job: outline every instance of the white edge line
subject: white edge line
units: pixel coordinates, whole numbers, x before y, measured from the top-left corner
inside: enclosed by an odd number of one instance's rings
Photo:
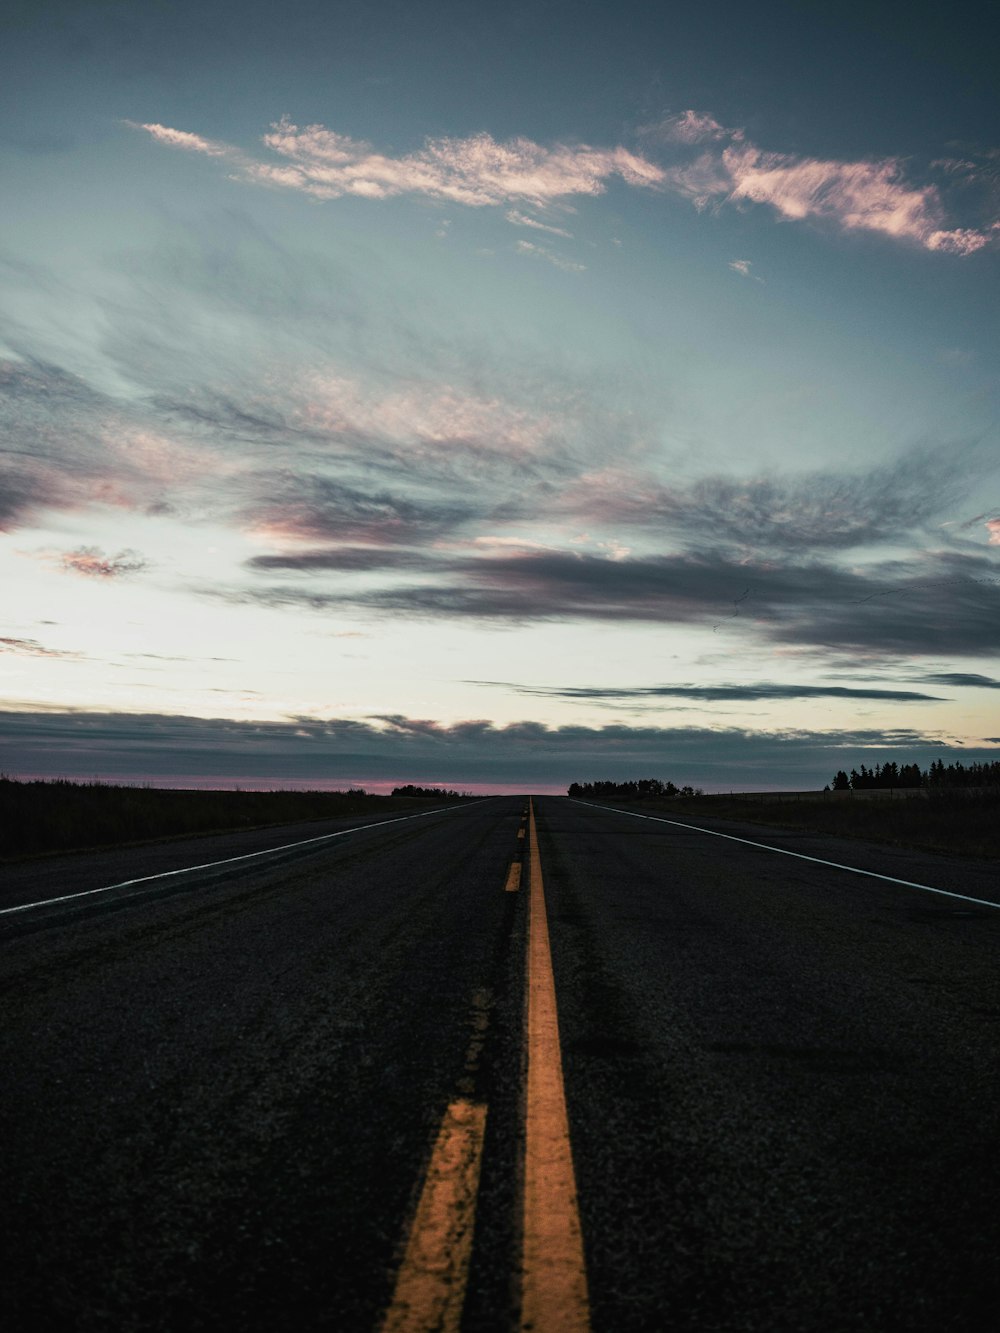
[[[674,820],[605,806],[572,798],[565,798],[591,807],[619,814],[665,823],[752,846],[780,854],[874,878],[979,905],[1000,909],[1000,903],[981,899],[902,879],[784,849]]]
[[[172,870],[75,893],[6,908],[0,910],[0,917],[30,910],[34,908],[54,905],[160,879],[172,877],[235,863],[319,842],[341,837],[368,829],[467,807],[464,802],[462,806],[439,807],[433,810],[356,826],[351,828],[222,860]]]

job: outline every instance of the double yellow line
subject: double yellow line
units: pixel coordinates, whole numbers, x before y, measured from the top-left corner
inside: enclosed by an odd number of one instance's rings
[[[588,1290],[567,1115],[552,961],[533,802],[528,803],[530,905],[528,928],[526,1030],[527,1061],[523,1174],[520,1328],[538,1333],[582,1333],[590,1328]],[[381,1326],[383,1333],[457,1333],[460,1325],[470,1258],[487,1107],[465,1099],[450,1104],[440,1127],[399,1270],[392,1300]],[[519,888],[521,861],[513,862],[505,887],[509,891],[515,866]]]

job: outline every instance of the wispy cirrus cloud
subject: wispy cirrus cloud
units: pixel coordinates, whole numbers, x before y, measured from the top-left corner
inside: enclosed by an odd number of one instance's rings
[[[743,130],[728,128],[722,125],[709,114],[689,109],[676,115],[665,117],[662,121],[642,127],[640,133],[647,137],[688,145],[705,143],[709,141],[740,140],[744,137]]]
[[[724,127],[706,113],[689,110],[644,129],[648,140],[700,151],[695,158],[667,167],[662,186],[689,198],[699,209],[710,205],[756,203],[770,206],[782,219],[826,221],[845,231],[874,231],[895,240],[913,243],[931,251],[967,256],[987,245],[997,234],[1000,224],[994,216],[982,227],[949,227],[939,187],[933,181],[922,184],[909,181],[903,160],[892,157],[869,161],[842,161],[762,150],[747,139],[743,129]]]
[[[130,128],[145,131],[156,141],[170,147],[178,148],[217,157],[227,157],[234,151],[226,144],[208,139],[200,135],[153,123],[140,123],[127,120],[123,122]]]
[[[510,456],[542,449],[563,424],[561,417],[537,405],[521,405],[495,394],[472,392],[457,384],[409,382],[402,389],[376,392],[348,376],[314,372],[299,378],[292,421],[297,426],[355,440],[362,438],[391,440],[423,447],[464,445],[478,450],[493,449]]]
[[[572,233],[565,229],[544,222],[525,214],[519,210],[511,209],[506,213],[506,219],[513,225],[524,227],[544,232],[561,238],[572,239]]]
[[[966,257],[1000,237],[1000,221],[994,213],[980,226],[951,226],[938,183],[911,181],[902,157],[849,161],[764,150],[750,141],[742,129],[722,125],[710,114],[691,109],[640,129],[640,138],[669,159],[664,164],[620,144],[609,149],[582,144],[543,145],[523,137],[501,142],[485,132],[469,136],[427,139],[418,151],[397,156],[380,152],[369,143],[316,124],[300,127],[286,117],[273,123],[261,141],[273,156],[262,160],[219,140],[156,123],[123,122],[166,146],[227,161],[237,178],[330,200],[348,195],[373,199],[413,195],[473,208],[507,206],[509,222],[568,238],[566,229],[523,212],[524,205],[543,210],[573,198],[602,195],[614,177],[634,188],[679,193],[698,206],[764,204],[785,220],[826,222],[844,231],[866,231],[942,253]],[[988,171],[964,159],[938,159],[935,168],[942,180],[960,181],[965,191]]]
[[[136,412],[122,406],[66,370],[36,359],[0,360],[0,531],[10,531],[36,519],[44,511],[81,509],[94,505],[139,509],[157,505],[174,477],[180,451]]]
[[[535,259],[543,260],[562,270],[570,272],[582,272],[586,269],[585,265],[568,259],[542,246],[526,240],[521,240],[516,243],[515,249],[518,253]]]
[[[595,521],[668,531],[700,545],[710,540],[723,546],[758,551],[846,550],[895,542],[929,525],[969,487],[980,463],[986,461],[985,451],[978,442],[957,442],[948,450],[924,445],[911,448],[890,462],[853,470],[810,470],[795,474],[743,476],[706,476],[686,484],[668,484],[631,468],[610,467],[583,473],[562,492],[558,508]]]
[[[259,183],[296,190],[324,200],[350,195],[376,200],[409,194],[471,207],[526,204],[541,207],[574,196],[603,194],[613,176],[636,188],[655,188],[663,178],[663,168],[624,147],[597,148],[582,144],[542,145],[522,137],[501,143],[485,132],[463,138],[447,137],[425,140],[422,149],[398,157],[379,152],[372,145],[316,124],[300,127],[286,117],[273,124],[262,141],[278,160],[256,160],[237,148],[192,133],[157,124],[126,123],[168,146],[227,159],[242,178]]]
[[[323,473],[292,470],[250,474],[242,482],[247,493],[241,512],[245,525],[280,542],[336,543],[340,546],[368,547],[373,567],[378,563],[378,552],[409,545],[424,546],[453,531],[481,513],[481,503],[470,497],[464,500],[457,495],[435,497],[353,485],[343,478]]]

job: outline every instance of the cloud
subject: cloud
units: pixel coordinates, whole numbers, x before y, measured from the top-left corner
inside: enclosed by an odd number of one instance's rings
[[[34,639],[7,637],[0,637],[0,652],[35,657],[66,659],[80,659],[84,654],[73,651],[49,648],[41,644]]]
[[[668,485],[625,468],[606,468],[583,475],[562,494],[560,508],[595,521],[686,534],[698,545],[710,541],[743,550],[797,552],[816,550],[841,550],[896,542],[930,523],[967,488],[984,458],[979,444],[957,444],[950,450],[926,446],[913,448],[891,462],[853,471],[826,469],[786,476],[707,476],[686,485]]]
[[[763,284],[763,279],[751,273],[752,261],[741,259],[729,261],[728,267],[733,271],[745,278],[752,278],[753,281]]]
[[[561,238],[572,239],[572,233],[565,229],[545,223],[529,216],[515,209],[507,211],[506,219],[514,225],[538,230]]]
[[[920,680],[956,687],[996,689],[1000,690],[1000,680],[980,674],[963,672],[930,672],[921,676]]]
[[[1000,577],[989,561],[951,556],[926,556],[922,562],[888,562],[863,570],[846,570],[829,563],[729,559],[715,551],[618,559],[581,552],[523,550],[483,557],[439,557],[433,566],[438,576],[431,581],[366,588],[277,586],[249,589],[211,589],[210,594],[232,601],[323,610],[348,606],[375,614],[512,623],[573,620],[688,625],[747,634],[765,644],[805,646],[833,655],[989,655],[1000,651]]]
[[[377,546],[343,546],[339,547],[256,556],[246,562],[246,568],[255,571],[281,571],[303,573],[331,571],[346,573],[364,573],[400,569],[408,570],[434,568],[435,559],[424,553],[410,549],[389,549]]]
[[[592,196],[604,193],[610,178],[617,177],[635,188],[655,188],[664,177],[661,167],[622,146],[610,148],[560,144],[544,146],[522,137],[500,143],[484,132],[465,138],[446,137],[426,140],[419,151],[397,157],[378,152],[370,144],[315,124],[300,128],[286,117],[272,125],[262,142],[282,161],[255,160],[233,147],[165,126],[127,124],[150,134],[157,142],[230,160],[243,180],[299,191],[323,200],[352,195],[375,200],[410,194],[471,207],[529,204],[538,208],[577,195]]]
[[[595,727],[550,727],[529,719],[498,727],[480,719],[452,724],[398,716],[361,720],[298,718],[249,722],[151,714],[96,713],[50,710],[0,713],[0,726],[6,739],[5,764],[12,775],[116,779],[206,786],[237,783],[327,786],[403,781],[520,786],[520,790],[563,789],[572,781],[653,775],[712,788],[819,788],[839,767],[905,757],[925,766],[934,759],[995,760],[995,750],[951,748],[944,736],[905,728],[822,732],[794,729],[751,732],[741,728]]]
[[[736,701],[740,702],[822,698],[892,701],[941,701],[941,697],[913,691],[841,686],[767,683],[720,685],[685,685],[639,686],[619,688],[593,687],[542,687],[516,685],[504,682],[476,682],[469,683],[488,685],[502,684],[522,695],[594,701],[606,700],[639,702],[673,698],[720,702]]]
[[[161,433],[149,419],[145,409],[119,403],[63,369],[35,358],[0,360],[0,528],[8,532],[38,519],[46,510],[80,510],[95,506],[149,510],[162,503],[166,490],[176,488],[178,472],[196,472],[194,453]],[[199,461],[202,472],[212,471],[215,461],[203,454]]]
[[[689,145],[709,141],[736,139],[742,139],[743,131],[725,128],[709,114],[688,110],[678,114],[667,117],[657,124],[644,127],[640,132],[646,137],[656,138]]]
[[[245,479],[243,485],[251,489],[251,496],[242,508],[243,520],[259,534],[278,541],[319,542],[386,548],[426,543],[461,526],[479,512],[475,499],[405,496],[384,490],[362,489],[326,474],[290,470],[255,474]],[[374,550],[371,557],[373,564],[377,558]]]
[[[330,335],[323,308],[332,304],[336,274],[317,261],[319,300],[296,262],[237,225],[231,252],[198,244],[135,259],[146,316],[133,326],[116,310],[114,365],[132,389],[118,398],[45,361],[11,358],[0,367],[5,383],[1,501],[7,526],[34,521],[48,510],[122,507],[242,528],[260,552],[229,587],[219,570],[206,571],[204,593],[268,605],[489,621],[578,620],[686,625],[755,640],[847,654],[988,652],[997,635],[989,563],[956,568],[934,555],[873,565],[873,550],[909,543],[926,550],[958,539],[935,523],[969,481],[987,475],[987,447],[939,440],[876,467],[678,480],[653,471],[650,423],[631,411],[634,380],[596,385],[559,368],[496,357],[458,334],[419,341],[402,316],[408,359],[384,351],[384,321],[362,321],[349,301],[348,336]],[[218,360],[197,332],[223,319],[239,331]],[[266,361],[242,355],[257,344],[262,325],[269,330]],[[122,558],[113,550],[85,553],[81,568]],[[353,363],[346,348],[355,334],[361,351]],[[178,369],[171,351],[188,340]],[[997,548],[977,545],[985,562]],[[257,264],[266,281],[251,282]]]
[[[1000,546],[1000,518],[992,518],[987,521],[985,525],[990,534],[988,544],[994,546]]]
[[[399,388],[380,392],[347,375],[315,372],[301,376],[294,388],[298,399],[291,414],[291,424],[300,430],[344,437],[349,443],[387,441],[452,451],[457,445],[502,451],[506,456],[542,449],[565,422],[536,402],[520,404],[486,392],[471,392],[453,383],[421,383],[412,379]],[[518,242],[533,249],[529,242]]]
[[[541,246],[525,240],[521,240],[516,243],[516,249],[518,253],[534,258],[543,260],[565,271],[574,272],[582,272],[586,270],[585,265],[567,259]]]
[[[99,403],[96,395],[78,379],[39,362],[0,360],[0,424],[3,442],[0,446],[0,530],[9,531],[51,503],[68,506],[104,472],[90,433],[74,460],[60,429],[68,415],[85,418],[91,427]]]
[[[124,123],[130,128],[145,131],[156,141],[170,147],[178,148],[217,157],[224,157],[232,155],[233,151],[230,147],[222,143],[207,139],[197,134],[175,129],[154,123],[137,123],[126,119]]]
[[[667,119],[658,127],[646,127],[646,136],[700,150],[696,158],[667,167],[663,180],[664,187],[690,199],[699,209],[714,204],[763,204],[786,220],[823,220],[845,231],[867,231],[943,253],[967,256],[988,245],[995,231],[995,216],[982,228],[948,226],[941,194],[936,184],[909,182],[901,159],[892,157],[871,161],[843,161],[762,150],[747,139],[742,130],[723,127],[709,115],[691,110]]]
[[[108,580],[128,576],[148,569],[148,561],[137,552],[126,549],[113,556],[107,555],[98,547],[81,547],[74,551],[63,553],[59,558],[59,565],[64,571],[78,574],[88,577]]]
[[[702,209],[710,204],[765,204],[786,220],[822,220],[844,231],[869,231],[933,251],[965,257],[1000,238],[1000,222],[988,195],[982,206],[992,210],[984,226],[950,226],[938,184],[909,181],[902,158],[848,161],[766,151],[749,141],[742,129],[723,126],[709,114],[691,109],[640,129],[640,138],[676,154],[695,151],[698,156],[664,166],[623,146],[599,148],[581,144],[541,145],[522,137],[500,143],[485,132],[467,137],[427,139],[418,151],[396,157],[319,124],[299,127],[286,118],[274,123],[262,141],[275,157],[261,160],[220,141],[158,124],[123,122],[164,145],[227,161],[238,179],[328,199],[351,195],[375,200],[410,194],[469,207],[507,206],[511,223],[567,236],[568,232],[525,215],[523,205],[542,209],[573,197],[601,195],[615,176],[633,188],[675,191]],[[944,179],[968,184],[997,174],[990,164],[940,158],[935,165]]]
[[[898,561],[867,572],[866,580],[872,588],[856,602],[819,597],[811,605],[778,613],[769,636],[789,644],[808,644],[841,653],[910,655],[995,656],[1000,650],[1000,569],[986,559],[941,553],[908,562]],[[879,588],[880,575],[886,580]]]

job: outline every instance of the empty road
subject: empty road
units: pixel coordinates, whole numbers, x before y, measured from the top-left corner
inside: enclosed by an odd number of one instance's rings
[[[998,1072],[1000,889],[996,867],[802,834],[701,821],[666,822],[552,797],[508,797],[359,826],[311,824],[25,863],[0,869],[0,1130],[3,1152],[1,1307],[8,1329],[471,1330],[965,1330],[991,1327],[1000,1295],[1000,1078]]]

